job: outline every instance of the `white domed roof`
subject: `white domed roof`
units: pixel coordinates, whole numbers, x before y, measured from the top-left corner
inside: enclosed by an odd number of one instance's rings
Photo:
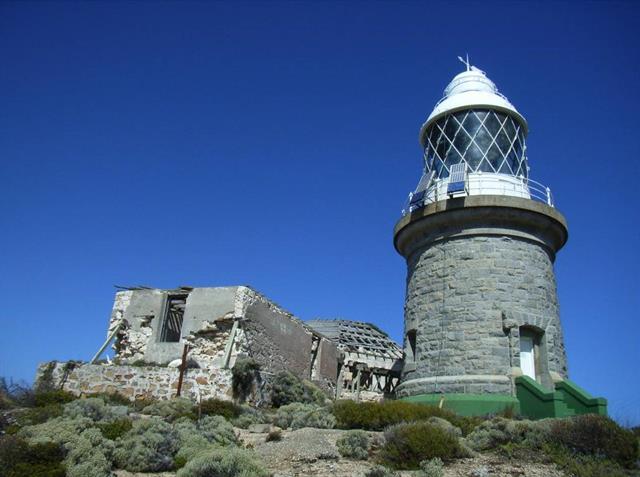
[[[486,75],[483,71],[473,66],[469,66],[467,70],[455,76],[445,89],[443,98],[438,102],[420,131],[419,141],[423,144],[423,137],[426,130],[433,122],[449,112],[475,107],[482,108],[482,107],[500,110],[510,113],[515,116],[527,131],[527,124],[525,119],[507,99],[499,93],[497,87]]]

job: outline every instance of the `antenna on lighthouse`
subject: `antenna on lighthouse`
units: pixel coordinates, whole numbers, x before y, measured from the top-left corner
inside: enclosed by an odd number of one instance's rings
[[[469,60],[469,56],[467,52],[466,56],[466,60],[460,56],[458,56],[458,60],[463,63],[466,67],[466,70],[469,71],[471,70],[471,66]]]

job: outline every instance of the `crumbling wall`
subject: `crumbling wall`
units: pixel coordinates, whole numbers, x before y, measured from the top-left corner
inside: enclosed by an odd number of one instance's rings
[[[248,356],[254,358],[268,374],[287,370],[304,379],[309,379],[314,368],[313,378],[329,387],[335,386],[339,353],[334,343],[317,334],[290,313],[249,287],[242,287],[188,288],[172,290],[140,289],[117,292],[109,327],[111,332],[118,323],[123,323],[115,341],[116,363],[128,365],[148,363],[163,365],[181,359],[185,343],[189,345],[189,361],[199,367],[213,372],[223,368],[232,368],[239,356]],[[160,339],[167,297],[173,294],[186,295],[180,342],[167,342]]]
[[[260,363],[266,371],[275,373],[287,370],[300,377],[310,378],[310,370],[312,335],[291,313],[287,312],[256,292],[246,294],[246,301],[244,317],[242,324],[245,333],[250,356]]]
[[[113,348],[119,361],[127,364],[145,360],[145,356],[149,345],[152,341],[154,330],[160,320],[164,298],[162,292],[158,290],[127,290],[116,293],[114,304],[109,325],[109,334],[121,321],[122,324],[114,342]]]
[[[152,366],[98,365],[83,364],[70,367],[65,363],[46,363],[39,366],[36,378],[36,385],[46,374],[54,386],[79,396],[100,393],[118,393],[132,400],[148,398],[159,399],[170,399],[176,395],[180,371],[176,368]],[[224,369],[186,369],[184,378],[181,395],[194,400],[212,398],[231,400],[231,371]]]

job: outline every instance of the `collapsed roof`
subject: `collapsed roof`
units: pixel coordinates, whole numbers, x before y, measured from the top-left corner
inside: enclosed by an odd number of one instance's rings
[[[370,323],[338,319],[316,319],[305,321],[306,324],[329,339],[336,343],[347,351],[355,353],[364,353],[376,355],[392,359],[402,359],[403,354],[402,350],[397,343],[392,340],[376,326]]]

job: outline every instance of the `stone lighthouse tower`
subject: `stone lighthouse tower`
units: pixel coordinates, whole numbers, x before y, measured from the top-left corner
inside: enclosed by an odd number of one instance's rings
[[[550,190],[530,178],[526,144],[527,122],[484,72],[466,63],[466,70],[454,77],[421,129],[419,139],[424,152],[424,173],[394,229],[394,246],[406,260],[408,269],[404,318],[404,367],[397,395],[408,400],[445,405],[464,414],[483,414],[511,406],[520,408],[518,383],[528,383],[540,392],[555,393],[554,386],[567,378],[566,359],[559,313],[553,264],[568,235],[566,221],[555,207]]]

